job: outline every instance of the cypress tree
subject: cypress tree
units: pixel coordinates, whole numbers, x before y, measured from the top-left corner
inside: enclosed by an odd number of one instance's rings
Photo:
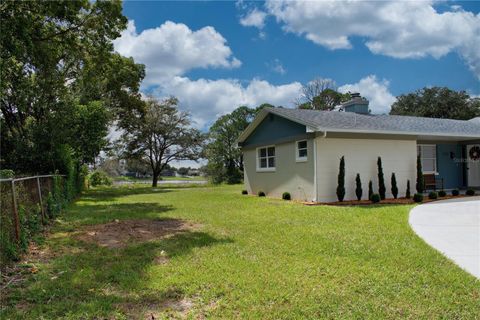
[[[424,184],[423,171],[422,169],[421,158],[419,154],[417,157],[417,176],[416,187],[417,193],[423,193],[424,191]]]
[[[342,156],[340,160],[339,172],[338,177],[338,184],[336,193],[338,199],[341,203],[344,199],[345,193],[345,163],[344,156]]]
[[[357,198],[358,201],[360,201],[362,197],[363,192],[361,182],[360,174],[358,173],[357,172],[356,179],[356,187],[355,191]]]
[[[384,200],[386,195],[386,190],[384,178],[382,163],[381,157],[378,157],[377,164],[378,170],[379,192],[381,200]]]
[[[406,197],[408,199],[412,198],[411,197],[410,184],[410,180],[407,180],[407,184]]]
[[[372,200],[373,190],[373,184],[371,180],[370,179],[368,186],[368,199],[371,200]]]
[[[391,180],[391,191],[394,198],[395,199],[397,199],[398,194],[398,190],[396,178],[395,173],[392,173]]]

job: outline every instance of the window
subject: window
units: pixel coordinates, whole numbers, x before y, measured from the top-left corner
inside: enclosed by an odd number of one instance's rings
[[[267,147],[258,148],[257,151],[257,170],[260,171],[274,171],[275,169],[275,147],[273,146],[269,146]]]
[[[307,149],[307,141],[305,140],[301,140],[303,141],[297,141],[296,144],[296,161],[299,162],[307,161],[308,150]]]
[[[420,144],[422,145],[417,145],[417,155],[419,155],[421,159],[422,169],[423,173],[436,173],[437,169],[436,166],[436,145],[428,145],[424,144],[424,145]]]

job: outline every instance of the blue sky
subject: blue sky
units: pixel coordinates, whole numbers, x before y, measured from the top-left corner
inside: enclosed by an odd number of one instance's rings
[[[480,2],[359,2],[352,4],[341,2],[264,2],[202,1],[148,2],[128,1],[124,4],[124,13],[130,21],[129,28],[115,44],[116,50],[146,65],[147,76],[142,87],[143,91],[160,97],[174,95],[180,99],[181,107],[191,112],[198,128],[206,129],[220,115],[226,113],[243,104],[254,106],[264,102],[293,107],[301,85],[317,77],[334,79],[341,90],[359,91],[370,100],[373,112],[386,113],[395,96],[428,86],[446,86],[456,90],[465,90],[474,95],[480,95]]]

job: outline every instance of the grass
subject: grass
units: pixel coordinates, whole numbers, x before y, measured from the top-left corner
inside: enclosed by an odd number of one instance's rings
[[[241,186],[189,188],[181,187],[150,188],[137,186],[91,190],[68,208],[67,212],[60,217],[41,247],[56,254],[42,263],[34,263],[38,270],[18,285],[10,289],[1,313],[1,319],[83,319],[104,318],[127,319],[153,309],[160,313],[160,317],[277,319],[322,318],[367,319],[400,318],[423,319],[472,319],[478,316],[480,305],[480,282],[459,268],[419,239],[408,226],[409,205],[360,207],[306,206],[286,201],[240,195]],[[158,241],[132,244],[124,249],[108,249],[76,240],[71,234],[84,226],[109,222],[116,219],[152,219],[171,218],[184,219],[202,225],[198,230],[182,233]],[[165,307],[164,301],[175,301],[187,298],[191,303],[185,311]],[[166,264],[155,264],[155,259],[164,250],[170,259]]]

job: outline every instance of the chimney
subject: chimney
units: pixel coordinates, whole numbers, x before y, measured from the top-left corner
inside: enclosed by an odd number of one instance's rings
[[[365,98],[361,97],[360,93],[351,93],[351,98],[349,101],[345,102],[341,105],[341,109],[342,109],[346,112],[352,112],[360,114],[370,114],[370,111],[368,107],[369,103],[369,101]]]

